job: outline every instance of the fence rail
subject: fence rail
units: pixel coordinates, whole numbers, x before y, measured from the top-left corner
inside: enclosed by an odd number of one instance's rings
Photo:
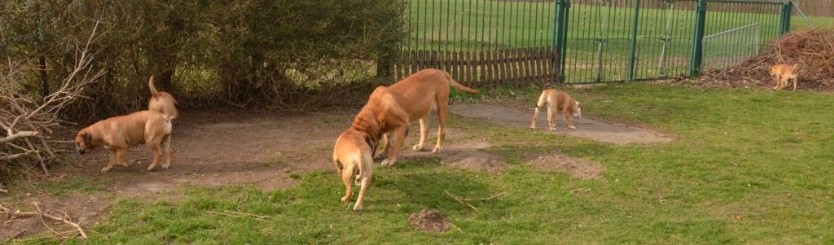
[[[411,0],[407,14],[407,26],[410,37],[403,47],[402,60],[392,66],[395,79],[400,79],[417,70],[430,67],[446,69],[462,83],[475,87],[520,86],[532,83],[590,83],[635,80],[647,80],[696,75],[704,68],[719,68],[750,56],[750,50],[760,50],[765,43],[786,32],[790,25],[791,3],[783,0],[518,0]],[[756,31],[736,31],[705,43],[703,37],[753,24],[757,26]],[[752,47],[741,50],[726,48],[734,46]]]
[[[493,87],[501,85],[518,86],[538,82],[555,82],[558,78],[558,73],[552,59],[557,56],[554,49],[547,47],[537,47],[535,48],[523,48],[481,51],[452,51],[418,50],[410,51],[406,55],[410,58],[401,63],[397,64],[394,69],[395,78],[402,78],[422,69],[429,68],[437,68],[447,70],[459,83],[480,87]]]

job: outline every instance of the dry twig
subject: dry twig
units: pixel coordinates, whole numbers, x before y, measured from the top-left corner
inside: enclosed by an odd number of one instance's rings
[[[66,212],[60,211],[61,215],[52,214],[48,210],[44,211],[41,207],[39,203],[33,202],[32,204],[38,212],[25,212],[15,211],[13,212],[8,208],[0,204],[0,214],[5,214],[8,220],[18,217],[33,216],[39,216],[39,217],[44,225],[46,227],[54,233],[58,234],[57,232],[47,225],[43,218],[47,218],[56,221],[58,221],[71,226],[75,228],[83,239],[87,239],[88,237],[86,233],[83,229],[78,223],[73,221]]]
[[[447,191],[445,191],[446,194],[455,200],[465,205],[466,205],[476,211],[478,211],[478,208],[468,203],[467,203],[461,198],[460,197],[453,194]]]

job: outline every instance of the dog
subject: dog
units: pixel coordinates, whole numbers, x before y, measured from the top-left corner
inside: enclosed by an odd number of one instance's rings
[[[159,92],[155,87],[153,81],[153,75],[151,75],[148,82],[149,87],[151,94],[151,98],[149,98],[148,106],[148,110],[155,111],[168,115],[170,118],[172,120],[178,117],[179,113],[176,107],[177,102],[175,98],[169,93],[165,92]]]
[[[428,131],[428,124],[426,117],[431,110],[436,109],[439,123],[437,143],[431,152],[435,153],[441,150],[445,132],[450,90],[450,86],[469,93],[478,93],[478,91],[460,84],[444,71],[435,69],[423,69],[387,87],[383,86],[377,87],[369,97],[368,103],[362,109],[354,122],[355,127],[357,123],[374,124],[361,126],[361,128],[372,128],[380,131],[374,132],[367,132],[378,140],[381,135],[384,139],[383,149],[378,158],[387,158],[382,161],[382,166],[390,166],[395,165],[409,125],[415,121],[420,121],[420,142],[412,148],[418,151],[423,150]]]
[[[169,116],[159,112],[147,110],[132,113],[127,115],[112,117],[98,122],[80,130],[75,137],[76,150],[79,154],[83,154],[102,146],[110,150],[110,159],[106,167],[102,168],[100,172],[108,172],[116,164],[127,167],[128,165],[125,158],[128,148],[141,144],[146,144],[153,154],[153,159],[147,170],[153,170],[158,164],[161,153],[166,153],[166,161],[161,167],[166,169],[170,167],[173,152],[171,145],[172,124]]]
[[[336,141],[333,152],[333,161],[345,186],[345,194],[341,199],[342,202],[348,202],[352,197],[351,178],[355,173],[355,184],[361,187],[355,204],[353,208],[354,212],[363,210],[363,202],[366,191],[370,184],[373,173],[373,156],[376,146],[376,142],[371,135],[361,129],[351,127],[340,134]]]
[[[569,114],[576,119],[581,119],[581,110],[580,103],[566,93],[555,89],[544,89],[542,92],[535,107],[531,125],[530,128],[535,130],[536,126],[536,122],[540,109],[546,105],[547,105],[548,130],[555,131],[554,114],[558,112],[561,112],[564,119],[565,119],[566,123],[570,129],[577,129],[572,123]]]
[[[789,64],[778,64],[770,67],[770,75],[773,76],[776,84],[773,89],[780,89],[778,90],[784,89],[787,85],[788,81],[792,79],[793,81],[793,91],[796,91],[797,81],[798,83],[797,70],[798,64],[791,65]]]

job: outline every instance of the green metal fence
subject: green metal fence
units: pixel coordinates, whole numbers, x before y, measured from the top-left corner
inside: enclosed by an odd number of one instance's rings
[[[393,66],[395,78],[399,79],[420,69],[431,67],[447,70],[461,82],[473,86],[486,87],[550,82],[583,83],[660,79],[672,77],[696,75],[704,69],[715,69],[737,63],[764,50],[767,42],[786,32],[790,25],[791,2],[778,0],[502,0],[411,0],[407,15],[407,27],[411,38],[404,44],[401,62]]]

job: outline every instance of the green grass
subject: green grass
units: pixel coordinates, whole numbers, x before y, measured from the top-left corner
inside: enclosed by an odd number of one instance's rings
[[[834,243],[834,181],[834,149],[831,144],[834,133],[834,115],[829,111],[834,99],[831,95],[809,92],[775,92],[753,89],[732,90],[691,88],[642,84],[611,85],[571,91],[582,103],[586,117],[639,124],[674,135],[675,142],[653,145],[619,146],[518,128],[501,127],[482,120],[452,117],[450,128],[488,138],[495,146],[486,150],[506,157],[510,165],[502,174],[494,175],[460,170],[442,165],[437,158],[406,158],[395,168],[377,168],[363,214],[352,213],[350,204],[338,202],[343,188],[334,172],[299,174],[300,185],[287,190],[263,192],[251,186],[228,186],[215,189],[188,187],[178,201],[143,201],[125,198],[114,205],[111,214],[97,225],[88,228],[92,243],[111,244],[121,243],[294,244],[322,243],[403,244],[495,243],[502,244],[628,243],[649,244],[815,244]],[[534,156],[557,150],[569,155],[599,162],[605,167],[601,179],[582,180],[562,174],[537,172],[523,163]],[[408,215],[424,208],[435,208],[446,214],[457,228],[438,235],[416,231],[407,223]],[[536,89],[514,90],[500,89],[486,92],[481,98],[461,97],[470,100],[485,100],[503,96],[507,103],[532,103],[538,93]],[[506,195],[487,201],[470,201],[475,210],[450,198],[446,191],[465,198],[484,198],[503,191]]]

